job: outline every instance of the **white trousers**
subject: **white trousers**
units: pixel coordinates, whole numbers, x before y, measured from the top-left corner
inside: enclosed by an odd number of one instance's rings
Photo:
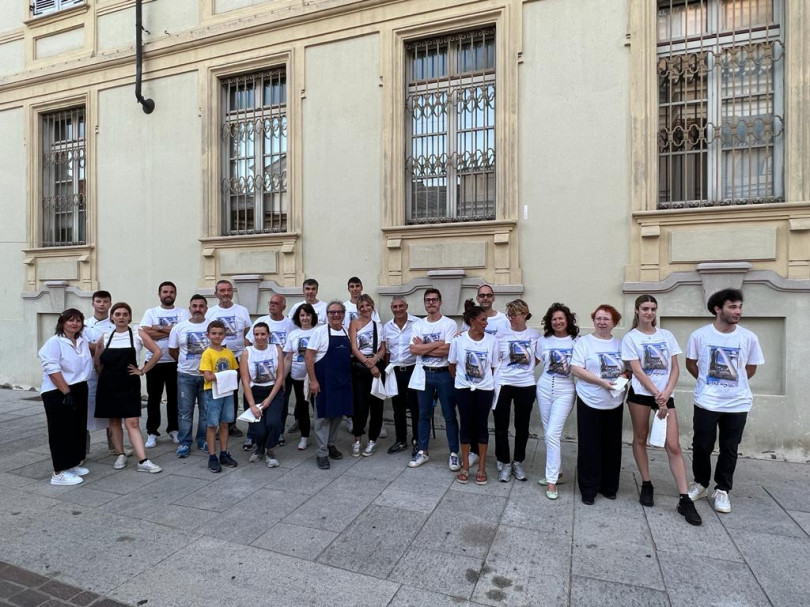
[[[545,477],[547,482],[556,484],[560,473],[561,463],[561,456],[560,441],[563,428],[575,402],[575,389],[569,382],[546,381],[540,380],[537,389],[537,398],[546,446],[546,464]]]

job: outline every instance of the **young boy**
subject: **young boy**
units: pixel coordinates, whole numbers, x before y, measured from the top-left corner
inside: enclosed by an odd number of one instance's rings
[[[236,467],[237,463],[231,456],[227,449],[229,424],[235,421],[232,403],[232,395],[228,395],[217,399],[213,398],[212,386],[216,379],[215,373],[228,370],[236,370],[238,366],[233,352],[223,345],[226,335],[226,329],[224,323],[218,319],[210,322],[207,328],[207,335],[210,345],[203,351],[199,368],[204,377],[204,390],[203,394],[206,410],[207,423],[206,433],[209,457],[208,467],[210,471],[216,473],[221,472],[223,466]],[[216,454],[216,444],[217,432],[219,436],[220,448],[220,455],[218,460]]]

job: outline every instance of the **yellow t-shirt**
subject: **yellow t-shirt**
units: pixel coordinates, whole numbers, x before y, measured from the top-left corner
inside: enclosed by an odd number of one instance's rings
[[[226,347],[218,351],[208,347],[203,352],[199,368],[200,372],[206,371],[217,372],[229,370],[235,370],[239,367],[232,351]],[[204,381],[204,389],[208,390],[212,388],[212,382]]]

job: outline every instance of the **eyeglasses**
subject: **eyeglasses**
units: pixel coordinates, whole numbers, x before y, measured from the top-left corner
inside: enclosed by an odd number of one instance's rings
[[[345,315],[345,312],[341,310],[335,310],[337,311],[332,310],[334,311],[328,311],[327,314],[332,315]]]
[[[442,300],[438,299],[440,298],[425,298],[424,301],[424,303],[437,303]]]
[[[494,298],[494,294],[492,293],[480,293],[479,292],[478,297],[483,298]]]

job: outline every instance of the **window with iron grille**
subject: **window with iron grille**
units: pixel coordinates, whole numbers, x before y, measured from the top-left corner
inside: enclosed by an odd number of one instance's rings
[[[49,247],[86,244],[86,206],[87,194],[86,171],[86,140],[85,107],[79,107],[41,115],[40,121],[42,141],[41,169],[42,175],[41,194],[42,246]]]
[[[76,5],[83,4],[86,0],[33,0],[31,6],[32,15],[36,16],[58,11]]]
[[[286,69],[282,67],[270,70],[221,79],[222,106],[224,110],[221,127],[221,167],[222,235],[235,235],[286,232],[288,224],[287,159],[287,92]]]
[[[408,202],[407,224],[487,220],[495,219],[495,147],[495,105],[496,101],[495,44],[495,28],[486,28],[437,37],[406,42],[406,186]]]
[[[755,204],[783,201],[784,85],[783,0],[658,0],[658,21],[657,25],[659,97],[658,140],[658,209]]]

